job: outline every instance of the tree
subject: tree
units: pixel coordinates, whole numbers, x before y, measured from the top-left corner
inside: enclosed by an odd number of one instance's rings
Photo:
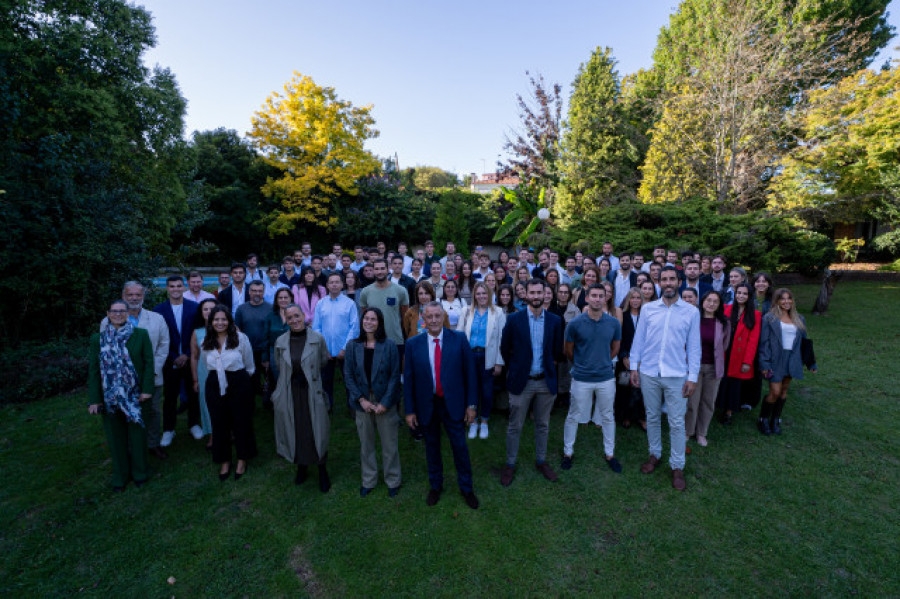
[[[437,207],[435,216],[433,237],[436,247],[444,248],[447,242],[454,242],[456,249],[464,255],[468,255],[469,249],[469,224],[462,207],[468,206],[470,193],[460,190],[449,190],[441,195]]]
[[[194,237],[214,246],[211,250],[219,257],[228,258],[244,255],[252,251],[261,253],[271,249],[271,243],[268,239],[264,218],[275,209],[274,201],[264,196],[261,190],[267,179],[277,177],[280,171],[265,163],[258,155],[248,141],[241,138],[236,131],[222,128],[211,131],[193,132],[192,143],[196,156],[196,167],[195,180],[202,183],[202,189],[210,214],[209,219],[195,230]]]
[[[515,243],[519,245],[524,244],[541,224],[540,210],[549,210],[546,201],[546,189],[537,187],[534,183],[529,184],[522,184],[512,189],[503,188],[503,198],[512,208],[506,215],[495,232],[493,241],[498,241],[515,234]]]
[[[898,208],[900,169],[900,67],[896,64],[891,68],[878,73],[863,69],[832,87],[814,92],[799,127],[800,141],[787,156],[770,194],[770,207],[814,223],[823,218],[829,222],[852,221],[879,216],[890,224],[900,224]]]
[[[186,222],[193,156],[182,138],[185,102],[170,71],[158,68],[149,71],[142,63],[141,54],[155,42],[151,18],[145,10],[118,0],[80,0],[52,3],[20,0],[3,2],[0,41],[0,188],[6,191],[0,204],[0,225],[5,237],[0,253],[0,335],[9,344],[25,338],[57,337],[93,331],[110,298],[119,295],[124,280],[146,277],[169,252],[170,235],[176,224]]]
[[[254,114],[249,136],[265,161],[282,172],[281,177],[268,179],[262,189],[263,193],[277,202],[278,206],[266,219],[270,236],[289,234],[298,223],[307,222],[319,227],[331,228],[337,221],[330,207],[331,201],[340,194],[356,195],[356,180],[376,171],[380,168],[380,161],[364,148],[365,141],[378,136],[371,113],[372,106],[354,107],[350,102],[339,99],[334,88],[318,86],[310,77],[295,72],[293,77],[284,87],[284,93],[272,92],[260,110]]]
[[[722,209],[744,210],[764,204],[766,185],[775,170],[793,116],[802,110],[808,89],[831,82],[835,74],[858,62],[868,41],[857,22],[803,19],[805,4],[798,6],[787,0],[731,0],[694,0],[682,4],[669,29],[662,32],[655,59],[668,65],[665,75],[667,93],[661,97],[670,118],[657,123],[652,132],[653,142],[643,169],[645,186],[686,173],[703,181],[703,188],[712,190],[712,196]],[[642,201],[684,200],[678,190],[689,186],[641,188]],[[693,147],[693,154],[672,155],[659,145],[671,144],[674,139],[679,147]],[[680,119],[688,111],[692,117],[685,122]]]
[[[621,99],[620,83],[611,49],[598,47],[592,53],[588,62],[581,64],[575,79],[569,105],[568,117],[564,125],[562,145],[562,184],[556,207],[564,219],[570,219],[622,201],[633,200],[636,196],[638,173],[637,169],[641,155],[638,132],[633,128]]]
[[[448,187],[453,187],[459,185],[459,180],[456,174],[444,170],[438,167],[426,166],[419,166],[412,168],[404,169],[411,177],[414,185],[421,189],[432,189]]]
[[[560,84],[547,85],[542,75],[532,76],[527,73],[531,89],[530,98],[526,99],[519,93],[516,97],[523,130],[506,136],[504,150],[511,155],[506,162],[497,163],[502,171],[520,176],[524,182],[536,181],[540,186],[551,186],[557,184],[559,176],[560,131],[562,108],[561,88]]]

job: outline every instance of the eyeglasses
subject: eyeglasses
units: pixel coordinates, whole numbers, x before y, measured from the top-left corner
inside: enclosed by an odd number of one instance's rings
[[[109,310],[108,313],[111,314],[126,314],[127,312],[128,311],[123,309],[120,309],[116,310]]]

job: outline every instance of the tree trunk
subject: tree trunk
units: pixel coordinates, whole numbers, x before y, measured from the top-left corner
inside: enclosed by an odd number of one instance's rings
[[[827,310],[837,281],[840,277],[840,274],[826,268],[824,278],[818,295],[816,299],[812,310],[812,314],[817,315],[823,315]]]

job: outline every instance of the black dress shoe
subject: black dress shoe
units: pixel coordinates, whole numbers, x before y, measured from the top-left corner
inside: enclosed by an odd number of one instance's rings
[[[462,494],[468,507],[472,509],[478,509],[479,505],[479,501],[473,491],[468,492],[463,492]]]
[[[295,482],[296,485],[300,485],[306,480],[307,476],[308,470],[307,466],[303,465],[298,465],[294,483]]]
[[[166,451],[160,447],[149,448],[149,453],[153,455],[157,458],[163,460],[168,458],[168,455]]]
[[[319,465],[319,488],[322,493],[326,493],[330,490],[331,486],[331,482],[325,466],[323,465]]]
[[[427,495],[426,500],[426,505],[430,507],[436,505],[440,498],[443,489],[430,489]]]
[[[393,498],[397,496],[399,492],[400,488],[400,486],[396,486],[398,487],[390,488],[388,489],[389,495],[389,497]]]
[[[365,497],[373,491],[375,489],[362,486],[360,488],[360,495],[361,497]]]

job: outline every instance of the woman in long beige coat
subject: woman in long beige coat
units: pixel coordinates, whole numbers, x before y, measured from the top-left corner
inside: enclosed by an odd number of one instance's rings
[[[276,389],[272,397],[274,408],[274,421],[277,453],[297,465],[296,485],[305,482],[309,465],[318,465],[320,491],[327,492],[331,485],[326,468],[326,462],[330,431],[330,422],[328,398],[322,387],[321,369],[330,357],[324,338],[318,333],[306,327],[304,316],[299,306],[292,304],[285,311],[286,322],[290,330],[279,337],[274,346],[279,375]]]

